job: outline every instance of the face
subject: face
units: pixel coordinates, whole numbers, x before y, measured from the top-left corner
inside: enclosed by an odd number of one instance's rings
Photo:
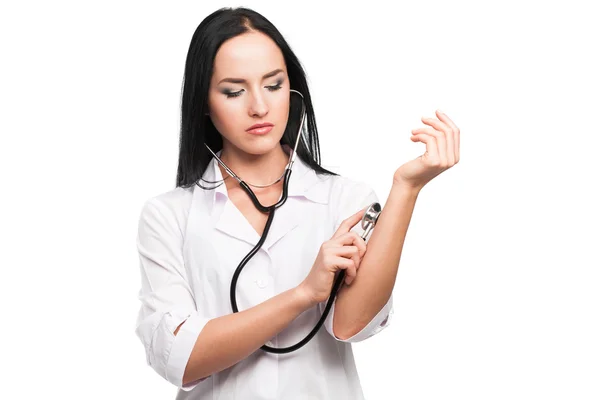
[[[209,92],[208,102],[210,117],[215,127],[223,135],[223,152],[242,152],[254,155],[264,154],[278,147],[286,126],[289,112],[290,86],[284,59],[280,49],[269,37],[262,33],[252,32],[237,36],[223,43],[216,54]],[[254,134],[247,131],[252,125],[270,123],[274,125],[267,134]]]

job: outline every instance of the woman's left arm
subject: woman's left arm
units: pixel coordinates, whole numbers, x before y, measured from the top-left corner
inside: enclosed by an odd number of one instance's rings
[[[433,178],[458,163],[459,159],[460,130],[445,114],[437,109],[436,114],[439,119],[429,118],[422,118],[422,122],[428,126],[412,130],[411,140],[426,143],[426,150],[423,155],[402,165],[395,173],[392,188],[369,240],[367,250],[362,259],[355,278],[350,285],[343,285],[338,292],[335,304],[333,327],[336,336],[341,339],[346,339],[361,331],[379,312],[388,301],[392,293],[395,283],[403,246],[418,195],[423,187]]]

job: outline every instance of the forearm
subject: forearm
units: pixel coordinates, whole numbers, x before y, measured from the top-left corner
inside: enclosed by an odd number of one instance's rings
[[[185,370],[183,381],[184,385],[223,370],[246,358],[289,325],[296,318],[311,306],[304,296],[295,288],[286,291],[252,308],[213,319],[208,322],[199,335]]]
[[[347,339],[362,330],[377,314],[388,301],[394,288],[402,250],[407,232],[419,191],[395,183],[391,190],[386,203],[382,210],[368,243],[367,250],[362,260],[355,279],[350,286],[343,284],[337,295],[333,325],[334,332],[340,339]]]

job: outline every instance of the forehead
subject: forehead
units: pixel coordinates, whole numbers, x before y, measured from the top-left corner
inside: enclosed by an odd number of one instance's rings
[[[249,32],[235,37],[228,40],[223,43],[217,52],[214,63],[214,77],[217,81],[223,78],[230,77],[248,79],[260,78],[266,73],[278,68],[285,69],[283,54],[279,48],[271,38],[264,34],[259,32]]]

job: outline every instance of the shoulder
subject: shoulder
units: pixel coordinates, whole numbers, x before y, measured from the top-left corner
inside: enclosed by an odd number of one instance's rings
[[[374,193],[373,189],[370,185],[363,181],[348,177],[346,176],[339,175],[330,177],[330,199],[333,204],[338,204],[341,202],[347,201],[359,197],[366,197]]]
[[[181,234],[185,231],[187,219],[192,201],[194,186],[188,188],[178,187],[165,192],[160,193],[149,198],[144,203],[140,215],[140,224],[149,223],[159,224],[165,229],[176,231]]]
[[[378,197],[371,185],[363,181],[341,175],[335,176],[328,176],[327,183],[329,187],[329,209],[335,223],[335,228],[345,219],[374,202],[379,202]]]

